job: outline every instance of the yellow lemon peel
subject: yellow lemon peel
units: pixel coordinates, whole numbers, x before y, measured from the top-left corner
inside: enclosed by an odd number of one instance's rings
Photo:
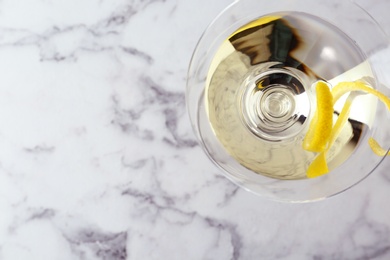
[[[373,138],[369,138],[369,140],[368,141],[371,148],[375,154],[382,157],[386,156],[390,156],[390,151],[387,151],[380,146],[377,141]]]
[[[337,101],[340,97],[348,92],[355,91],[362,91],[373,95],[377,97],[380,101],[384,103],[388,109],[389,111],[390,109],[390,98],[385,95],[382,93],[372,88],[364,83],[359,81],[354,81],[356,82],[342,82],[338,84],[332,89],[332,93],[334,102],[338,102]],[[374,153],[380,156],[383,156],[390,155],[390,153],[387,153],[377,142],[374,138],[370,138],[368,142],[370,146]]]
[[[312,161],[312,162],[309,166],[306,174],[308,178],[313,178],[318,177],[325,174],[329,172],[328,166],[326,160],[326,153],[322,152]]]
[[[327,148],[327,152],[329,150],[334,143],[341,132],[343,127],[347,123],[349,116],[352,104],[354,97],[351,93],[345,103],[332,130],[329,140],[329,144]]]
[[[326,159],[327,152],[328,152],[336,140],[341,131],[348,119],[352,103],[354,96],[350,94],[335,124],[332,130],[329,138],[327,147],[315,158],[309,166],[307,170],[307,177],[311,178],[318,177],[325,174],[329,172]]]
[[[334,103],[336,103],[340,97],[349,92],[354,91],[361,91],[369,93],[374,95],[387,106],[387,107],[390,111],[390,100],[387,96],[380,92],[370,87],[364,83],[359,81],[354,81],[356,82],[342,82],[337,84],[332,90],[332,92]]]
[[[322,81],[318,81],[316,85],[316,89],[317,107],[314,117],[310,123],[309,129],[303,141],[303,149],[314,152],[319,152],[323,151],[326,147],[328,140],[330,136],[333,124],[333,98],[329,87],[326,83]]]
[[[330,134],[327,132],[323,133],[319,132],[315,133],[317,125],[321,125],[322,118],[319,116],[325,112],[318,109],[325,109],[317,104],[317,112],[313,118],[303,143],[304,150],[319,152],[318,156],[312,161],[307,170],[307,178],[314,178],[326,174],[329,170],[327,165],[326,156],[327,153],[334,143],[348,119],[354,95],[350,94],[346,101],[340,114],[334,126],[331,123],[331,129]],[[333,112],[333,106],[343,95],[353,91],[360,91],[375,95],[378,99],[384,103],[390,111],[390,98],[360,81],[356,81],[354,82],[341,82],[334,87],[331,92],[331,98],[326,103],[332,102],[332,114]],[[390,152],[385,150],[379,145],[375,139],[371,138],[369,140],[369,144],[374,153],[380,156],[390,155]],[[316,140],[319,138],[323,138],[325,145],[320,146],[316,146]],[[328,93],[317,92],[317,99],[319,99],[319,95],[323,94],[327,97]],[[313,146],[320,149],[306,149],[311,148]],[[324,102],[322,99],[317,102]]]

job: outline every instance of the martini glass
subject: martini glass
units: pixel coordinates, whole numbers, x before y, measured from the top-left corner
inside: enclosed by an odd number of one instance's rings
[[[317,155],[302,148],[302,143],[315,113],[317,101],[314,87],[317,81],[324,81],[332,87],[341,82],[361,81],[390,97],[390,63],[390,48],[389,39],[375,20],[363,9],[352,1],[320,0],[240,0],[231,4],[207,27],[194,52],[189,69],[186,96],[188,109],[193,128],[200,143],[205,152],[227,178],[247,190],[268,198],[281,201],[300,202],[321,200],[344,191],[366,178],[385,158],[373,152],[369,145],[368,139],[373,136],[387,151],[390,146],[390,114],[385,105],[372,95],[356,92],[348,120],[327,155],[327,162],[331,172],[318,178],[306,178],[306,170]],[[336,121],[348,96],[344,95],[335,105],[333,116]]]

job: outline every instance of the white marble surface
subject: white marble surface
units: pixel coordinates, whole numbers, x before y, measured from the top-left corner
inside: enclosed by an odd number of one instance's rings
[[[271,202],[239,189],[224,178],[205,156],[195,141],[186,112],[184,96],[186,71],[191,54],[200,35],[210,21],[230,0],[213,1],[115,0],[56,1],[52,0],[0,0],[0,260],[142,259],[390,259],[390,157],[363,183],[342,194],[324,201],[310,204],[291,204]],[[362,5],[375,15],[390,33],[390,2],[386,0],[377,1],[361,0]]]

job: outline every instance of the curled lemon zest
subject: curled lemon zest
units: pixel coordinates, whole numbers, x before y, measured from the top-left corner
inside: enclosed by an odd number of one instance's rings
[[[317,98],[318,102],[316,114],[314,116],[309,127],[309,129],[304,139],[303,146],[305,150],[317,152],[319,153],[316,158],[312,161],[307,170],[307,178],[313,178],[323,175],[329,172],[329,171],[326,159],[326,154],[333,145],[345,124],[348,120],[349,115],[353,100],[356,95],[352,94],[349,95],[336,122],[334,126],[331,122],[330,132],[316,132],[322,130],[318,126],[324,125],[328,126],[328,122],[322,122],[325,111],[324,112],[325,106],[323,105],[332,102],[332,114],[333,112],[333,107],[338,100],[345,94],[355,91],[360,91],[375,95],[378,99],[384,103],[390,111],[390,98],[362,82],[358,81],[354,82],[341,82],[334,87],[331,92],[331,98],[327,97],[328,95],[324,89],[317,90]],[[374,138],[370,138],[368,142],[374,153],[380,156],[390,155],[390,151],[387,151],[380,146]],[[317,140],[323,138],[323,142],[320,146]],[[329,98],[328,101],[324,101],[323,98]],[[320,95],[324,95],[321,99]],[[320,85],[317,82],[317,87]]]
[[[326,154],[325,152],[321,152],[311,163],[308,168],[306,174],[308,178],[313,178],[321,176],[327,174],[329,171],[326,159]]]
[[[329,87],[326,83],[322,81],[318,81],[316,85],[317,108],[313,119],[310,124],[308,131],[303,141],[303,149],[314,152],[319,152],[323,151],[326,147],[329,138],[331,133],[333,122],[333,98]]]
[[[360,81],[356,81],[354,82],[343,82],[339,83],[332,89],[332,93],[334,102],[335,104],[339,99],[340,97],[349,92],[354,91],[361,91],[369,93],[374,95],[387,106],[387,107],[390,111],[390,100],[387,96],[380,92],[368,86],[364,83]]]
[[[372,138],[369,138],[368,142],[371,148],[375,154],[382,157],[390,155],[390,151],[387,151],[381,147],[375,139],[371,137]]]
[[[362,82],[360,81],[356,81],[354,82],[342,82],[336,85],[332,90],[332,94],[335,102],[343,95],[349,92],[354,91],[362,91],[373,95],[377,97],[380,101],[384,103],[388,109],[389,111],[390,109],[390,98],[385,95]],[[370,147],[374,153],[380,156],[383,156],[390,155],[390,153],[387,153],[378,143],[375,139],[371,137],[368,142]]]
[[[328,152],[333,145],[340,133],[342,129],[348,120],[349,115],[354,97],[351,93],[346,101],[345,105],[344,105],[340,114],[333,128],[332,127],[331,133],[328,139],[328,144],[326,148],[322,151],[320,153],[312,162],[309,166],[307,170],[307,177],[311,178],[318,177],[325,174],[329,172],[328,166],[327,165],[326,156]]]

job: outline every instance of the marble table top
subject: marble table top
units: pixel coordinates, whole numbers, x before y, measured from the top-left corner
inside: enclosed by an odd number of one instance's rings
[[[360,184],[337,196],[320,202],[304,204],[292,204],[269,201],[241,189],[229,182],[207,158],[196,141],[187,116],[184,96],[188,64],[196,43],[208,24],[231,0],[200,1],[128,0],[90,0],[80,1],[30,0],[1,0],[0,7],[0,260],[144,259],[390,259],[390,158],[386,159],[375,172]],[[390,2],[386,0],[360,0],[361,4],[390,32]]]

